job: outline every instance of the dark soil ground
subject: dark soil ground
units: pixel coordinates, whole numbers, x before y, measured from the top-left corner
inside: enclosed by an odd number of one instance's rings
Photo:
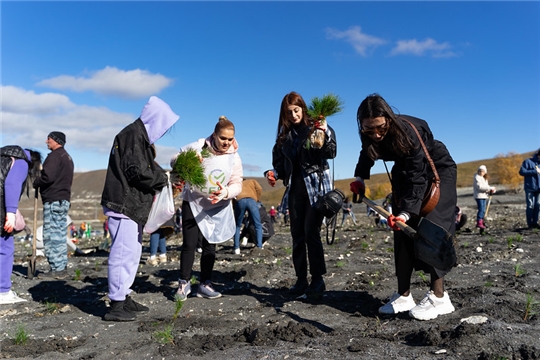
[[[234,255],[231,241],[219,246],[214,274],[215,288],[223,293],[223,297],[213,300],[190,297],[178,312],[173,297],[177,284],[181,236],[168,239],[169,263],[154,267],[145,264],[149,246],[146,241],[138,276],[133,287],[133,298],[152,309],[138,316],[137,321],[125,323],[106,322],[101,319],[107,308],[107,251],[96,251],[85,257],[71,257],[69,263],[70,279],[53,281],[26,278],[28,244],[18,243],[12,289],[29,301],[12,305],[0,305],[0,358],[39,359],[324,359],[540,359],[540,231],[524,229],[524,194],[506,194],[501,191],[494,196],[487,216],[489,228],[486,234],[480,235],[470,220],[458,236],[459,265],[446,277],[446,287],[457,311],[430,321],[413,320],[406,313],[395,316],[380,316],[377,310],[396,289],[392,250],[392,232],[374,226],[374,219],[365,216],[365,205],[354,205],[359,224],[338,229],[335,244],[325,246],[328,272],[325,278],[327,291],[319,301],[298,300],[288,296],[287,290],[295,281],[291,258],[291,240],[288,228],[280,226],[261,252],[243,247],[241,255]],[[418,302],[428,289],[429,275],[414,273],[412,292]],[[476,212],[471,189],[462,189],[458,203],[471,220]],[[80,243],[81,248],[94,249],[99,240]],[[46,259],[38,261],[38,269],[47,270]],[[199,275],[197,258],[193,275]]]

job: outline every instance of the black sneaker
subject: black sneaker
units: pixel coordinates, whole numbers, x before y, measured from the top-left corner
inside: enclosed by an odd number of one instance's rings
[[[38,276],[39,279],[52,280],[56,279],[61,280],[67,279],[69,275],[66,269],[59,271],[52,271],[39,273]]]
[[[127,306],[125,301],[112,301],[111,299],[110,307],[106,314],[104,315],[103,320],[108,321],[117,321],[121,322],[126,321],[135,321],[136,317],[135,313],[130,310]]]
[[[309,286],[306,291],[306,295],[309,297],[317,297],[315,298],[321,297],[324,292],[326,289],[324,281],[321,277],[320,279],[318,279],[312,280],[311,284]]]
[[[134,312],[144,312],[149,311],[149,308],[135,301],[128,295],[127,297],[126,295],[125,306],[125,307]]]
[[[308,284],[307,279],[298,279],[294,285],[289,289],[289,294],[293,296],[299,296],[304,294],[308,286]]]

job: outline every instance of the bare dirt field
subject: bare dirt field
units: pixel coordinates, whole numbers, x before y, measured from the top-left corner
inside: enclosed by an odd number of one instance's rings
[[[133,287],[133,298],[150,307],[150,312],[139,314],[136,322],[106,322],[101,319],[107,308],[107,251],[95,251],[84,257],[70,257],[69,264],[70,279],[53,281],[25,278],[29,245],[18,241],[12,289],[29,301],[12,305],[0,305],[0,358],[37,359],[362,359],[540,359],[540,231],[526,229],[524,195],[500,192],[493,197],[488,216],[488,231],[480,236],[471,219],[458,235],[458,264],[446,278],[446,287],[457,311],[430,321],[413,320],[406,313],[395,316],[380,316],[377,310],[396,289],[393,261],[393,244],[391,231],[375,227],[373,218],[366,216],[365,205],[356,204],[354,209],[360,224],[355,226],[349,223],[338,229],[335,244],[325,246],[328,273],[325,277],[327,291],[319,301],[298,300],[288,296],[287,290],[295,281],[291,258],[291,240],[288,227],[276,226],[277,234],[270,239],[261,252],[256,252],[250,247],[243,248],[240,255],[233,254],[232,241],[219,245],[214,274],[215,287],[224,296],[213,300],[190,297],[178,311],[172,296],[177,287],[181,235],[168,239],[169,263],[153,267],[144,263],[148,253],[148,241],[144,243],[139,275]],[[470,219],[475,218],[476,210],[471,189],[460,189],[458,203]],[[428,289],[429,276],[416,272],[413,276],[412,294],[418,302]],[[81,242],[81,248],[94,249],[101,240]],[[46,260],[38,261],[38,269],[48,270]],[[198,276],[198,257],[193,272]]]

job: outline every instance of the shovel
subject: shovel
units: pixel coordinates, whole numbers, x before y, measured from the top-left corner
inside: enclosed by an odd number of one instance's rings
[[[452,237],[445,229],[434,223],[422,217],[416,230],[402,222],[396,222],[401,230],[408,236],[414,240],[414,248],[416,257],[435,268],[447,271],[451,269],[456,263],[457,258],[452,241]],[[382,207],[363,196],[362,201],[381,215],[387,219],[391,214]]]
[[[32,249],[32,257],[28,260],[27,277],[28,279],[33,280],[36,269],[36,249],[37,245],[36,241],[37,241],[36,237],[37,233],[37,218],[38,196],[38,188],[35,189],[34,209],[33,226]]]
[[[487,216],[491,202],[492,198],[492,195],[489,195],[488,201],[487,203],[486,210],[484,216],[487,220],[488,219]]]

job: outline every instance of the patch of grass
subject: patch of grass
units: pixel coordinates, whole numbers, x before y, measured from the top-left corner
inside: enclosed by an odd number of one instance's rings
[[[285,248],[284,249],[286,254],[288,255],[292,255],[292,249],[291,247],[287,247]]]
[[[511,249],[513,246],[513,237],[509,237],[507,240],[507,245],[508,249]]]
[[[537,314],[538,307],[540,306],[540,301],[535,300],[533,296],[529,293],[530,294],[527,294],[525,311],[524,314],[524,321],[528,320],[533,316]]]
[[[428,283],[428,279],[426,274],[422,271],[418,271],[417,274],[422,280],[423,282]]]
[[[281,258],[280,260],[279,258],[276,262],[277,267],[278,266],[281,266],[282,262]]]
[[[517,264],[516,264],[514,268],[516,278],[517,277],[519,277],[525,274],[526,274],[525,268],[524,270],[521,265],[519,263]]]
[[[76,281],[82,280],[81,279],[81,271],[80,269],[76,269],[75,271],[75,275],[73,280]]]
[[[392,247],[390,247],[386,249],[386,252],[393,253],[394,252],[394,248]]]
[[[44,303],[45,307],[45,312],[51,314],[55,313],[58,310],[59,306],[56,302],[45,301]]]
[[[94,269],[95,271],[99,271],[99,265],[100,265],[99,261],[96,261],[95,264]]]
[[[15,333],[13,340],[14,344],[19,345],[25,345],[29,338],[28,332],[23,324],[19,324]]]
[[[492,237],[491,236],[488,240],[489,243],[494,243],[494,238]]]
[[[361,245],[361,250],[365,252],[366,251],[369,249],[369,244],[367,242],[363,241]]]
[[[161,344],[174,344],[173,324],[169,324],[165,326],[163,330],[159,331],[155,331],[153,334],[154,339]]]
[[[494,286],[493,282],[489,281],[485,281],[487,282],[483,285],[486,287],[492,287]]]
[[[342,268],[345,264],[345,261],[340,261],[342,260],[336,262],[336,267]]]
[[[466,248],[470,245],[468,244],[470,243],[467,242],[463,243],[462,247],[465,248]]]

